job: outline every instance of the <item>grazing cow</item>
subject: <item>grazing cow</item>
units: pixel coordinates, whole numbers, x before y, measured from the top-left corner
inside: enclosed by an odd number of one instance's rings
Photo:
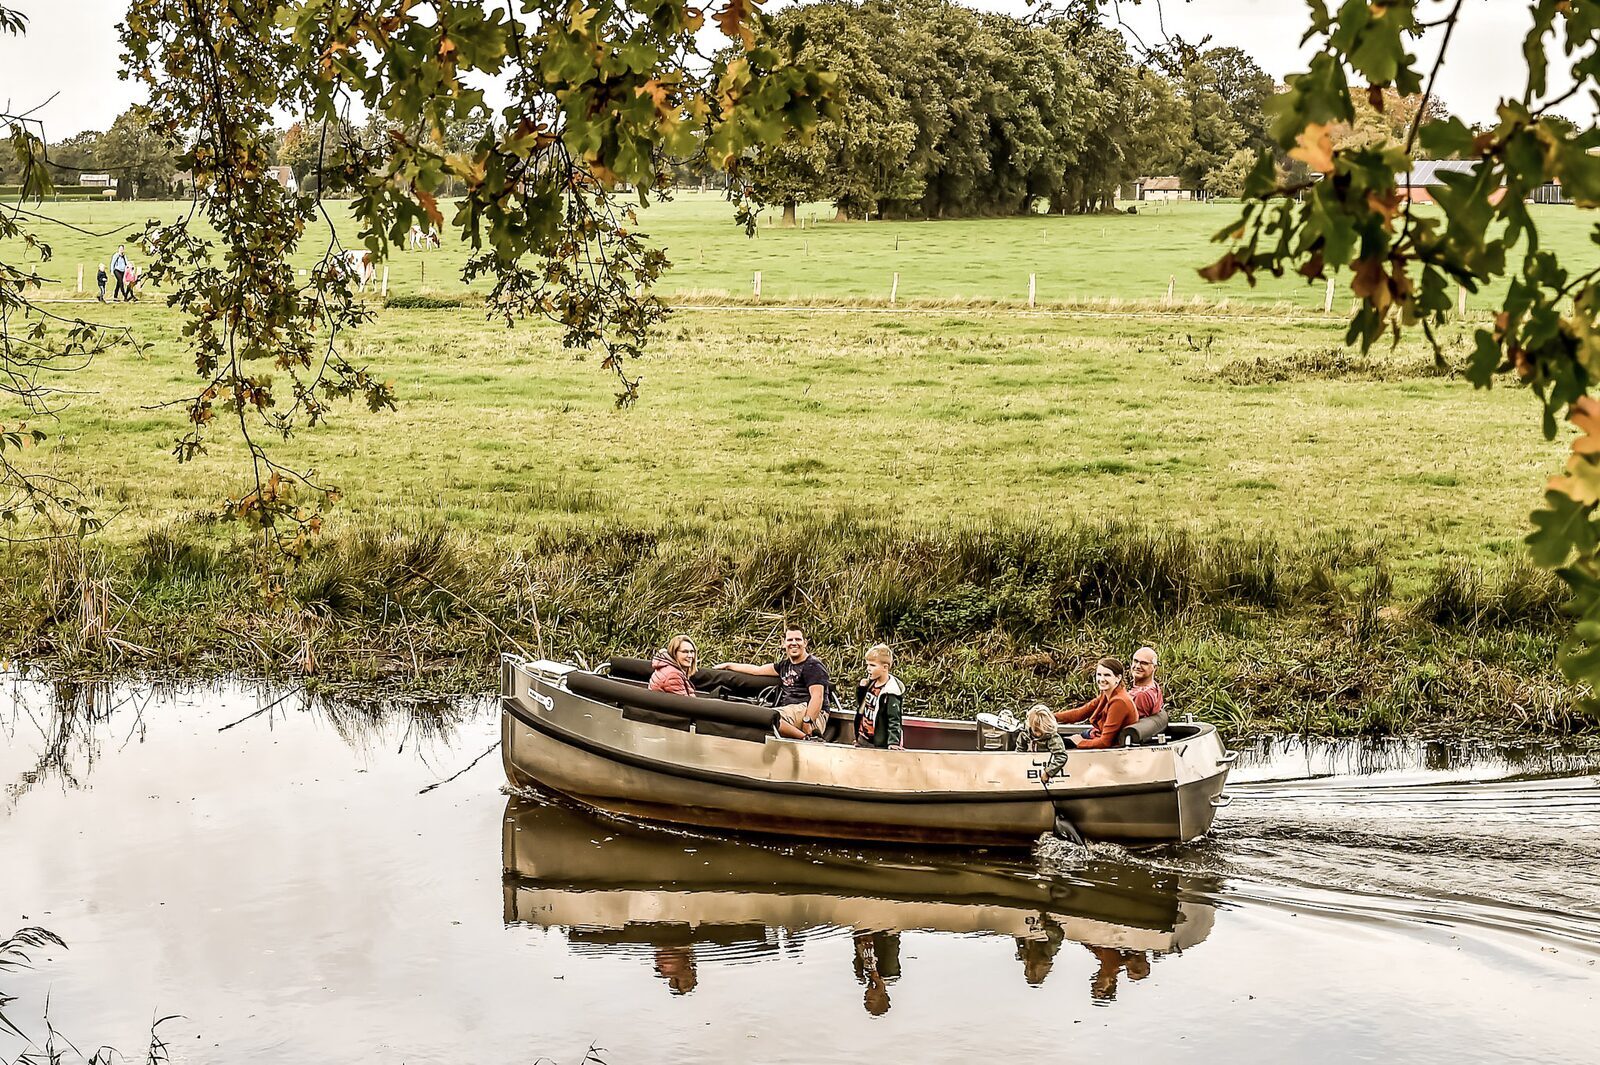
[[[367,250],[352,249],[344,252],[332,261],[331,268],[355,284],[359,292],[365,292],[368,285],[375,282],[377,267],[375,254]]]

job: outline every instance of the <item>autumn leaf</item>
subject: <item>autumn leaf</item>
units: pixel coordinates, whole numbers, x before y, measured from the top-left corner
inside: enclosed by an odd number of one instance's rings
[[[1384,271],[1382,259],[1368,258],[1356,261],[1354,276],[1351,283],[1351,290],[1357,296],[1370,302],[1380,315],[1384,313],[1393,301],[1388,275]]]
[[[426,214],[433,224],[442,228],[443,224],[442,214],[439,209],[436,198],[433,194],[422,188],[415,188],[414,191]]]
[[[1210,282],[1217,283],[1225,281],[1245,268],[1245,263],[1239,259],[1231,251],[1224,254],[1220,259],[1198,271],[1201,277]]]
[[[651,99],[659,116],[676,118],[676,114],[670,103],[670,89],[655,79],[650,79],[635,89],[636,95],[644,96],[648,95]]]
[[[1305,163],[1310,169],[1330,176],[1334,171],[1333,147],[1328,124],[1309,123],[1297,138],[1296,146],[1287,153],[1290,157]]]
[[[731,39],[738,38],[743,42],[746,51],[752,51],[755,46],[754,33],[748,24],[753,13],[753,5],[746,0],[728,0],[727,5],[715,14],[714,19],[725,35]]]
[[[1569,408],[1568,420],[1580,429],[1580,435],[1573,441],[1572,450],[1577,455],[1600,455],[1600,402],[1589,396],[1581,396]]]
[[[1600,455],[1600,403],[1591,397],[1583,396],[1572,402],[1567,418],[1581,431],[1571,444],[1572,453],[1566,464],[1566,474],[1553,477],[1548,484],[1549,490],[1560,493],[1579,503],[1590,505],[1600,502],[1600,465],[1595,458]]]
[[[1367,207],[1384,218],[1386,228],[1398,212],[1402,199],[1401,193],[1396,189],[1382,196],[1375,192],[1369,192],[1367,196]]]

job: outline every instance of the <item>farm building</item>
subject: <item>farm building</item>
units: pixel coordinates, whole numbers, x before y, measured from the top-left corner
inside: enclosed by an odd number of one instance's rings
[[[1199,197],[1195,189],[1183,187],[1182,179],[1178,176],[1145,177],[1135,184],[1135,198],[1139,200],[1194,200]]]
[[[1398,184],[1401,197],[1417,203],[1434,203],[1435,199],[1431,190],[1444,184],[1443,174],[1452,173],[1469,175],[1475,172],[1477,165],[1476,161],[1450,160],[1418,161],[1409,173],[1399,179]],[[1490,195],[1490,203],[1498,203],[1505,193],[1503,188]]]

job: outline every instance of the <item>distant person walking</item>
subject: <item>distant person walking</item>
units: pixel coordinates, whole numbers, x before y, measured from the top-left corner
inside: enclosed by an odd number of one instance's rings
[[[116,283],[113,295],[113,301],[121,300],[126,297],[131,299],[131,292],[126,288],[125,275],[129,264],[125,254],[125,246],[120,244],[111,261],[111,271]]]
[[[98,289],[98,294],[97,298],[99,302],[105,302],[106,289],[108,281],[108,272],[105,263],[99,263],[96,278]]]
[[[124,275],[125,286],[127,290],[127,300],[130,302],[138,300],[136,293],[140,275],[135,264],[130,261],[127,266]]]

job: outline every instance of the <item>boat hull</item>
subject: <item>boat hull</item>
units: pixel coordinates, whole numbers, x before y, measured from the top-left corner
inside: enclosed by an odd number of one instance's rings
[[[1194,838],[1209,829],[1227,772],[1220,741],[1208,726],[1182,745],[1075,752],[1069,757],[1068,780],[1046,786],[1038,781],[1038,760],[1025,754],[978,751],[891,751],[767,738],[763,741],[725,738],[626,719],[621,708],[584,698],[510,660],[503,675],[502,752],[508,780],[514,787],[545,787],[606,812],[692,826],[818,838],[945,844],[1029,845],[1064,815],[1085,838],[1137,843],[1176,842]]]

